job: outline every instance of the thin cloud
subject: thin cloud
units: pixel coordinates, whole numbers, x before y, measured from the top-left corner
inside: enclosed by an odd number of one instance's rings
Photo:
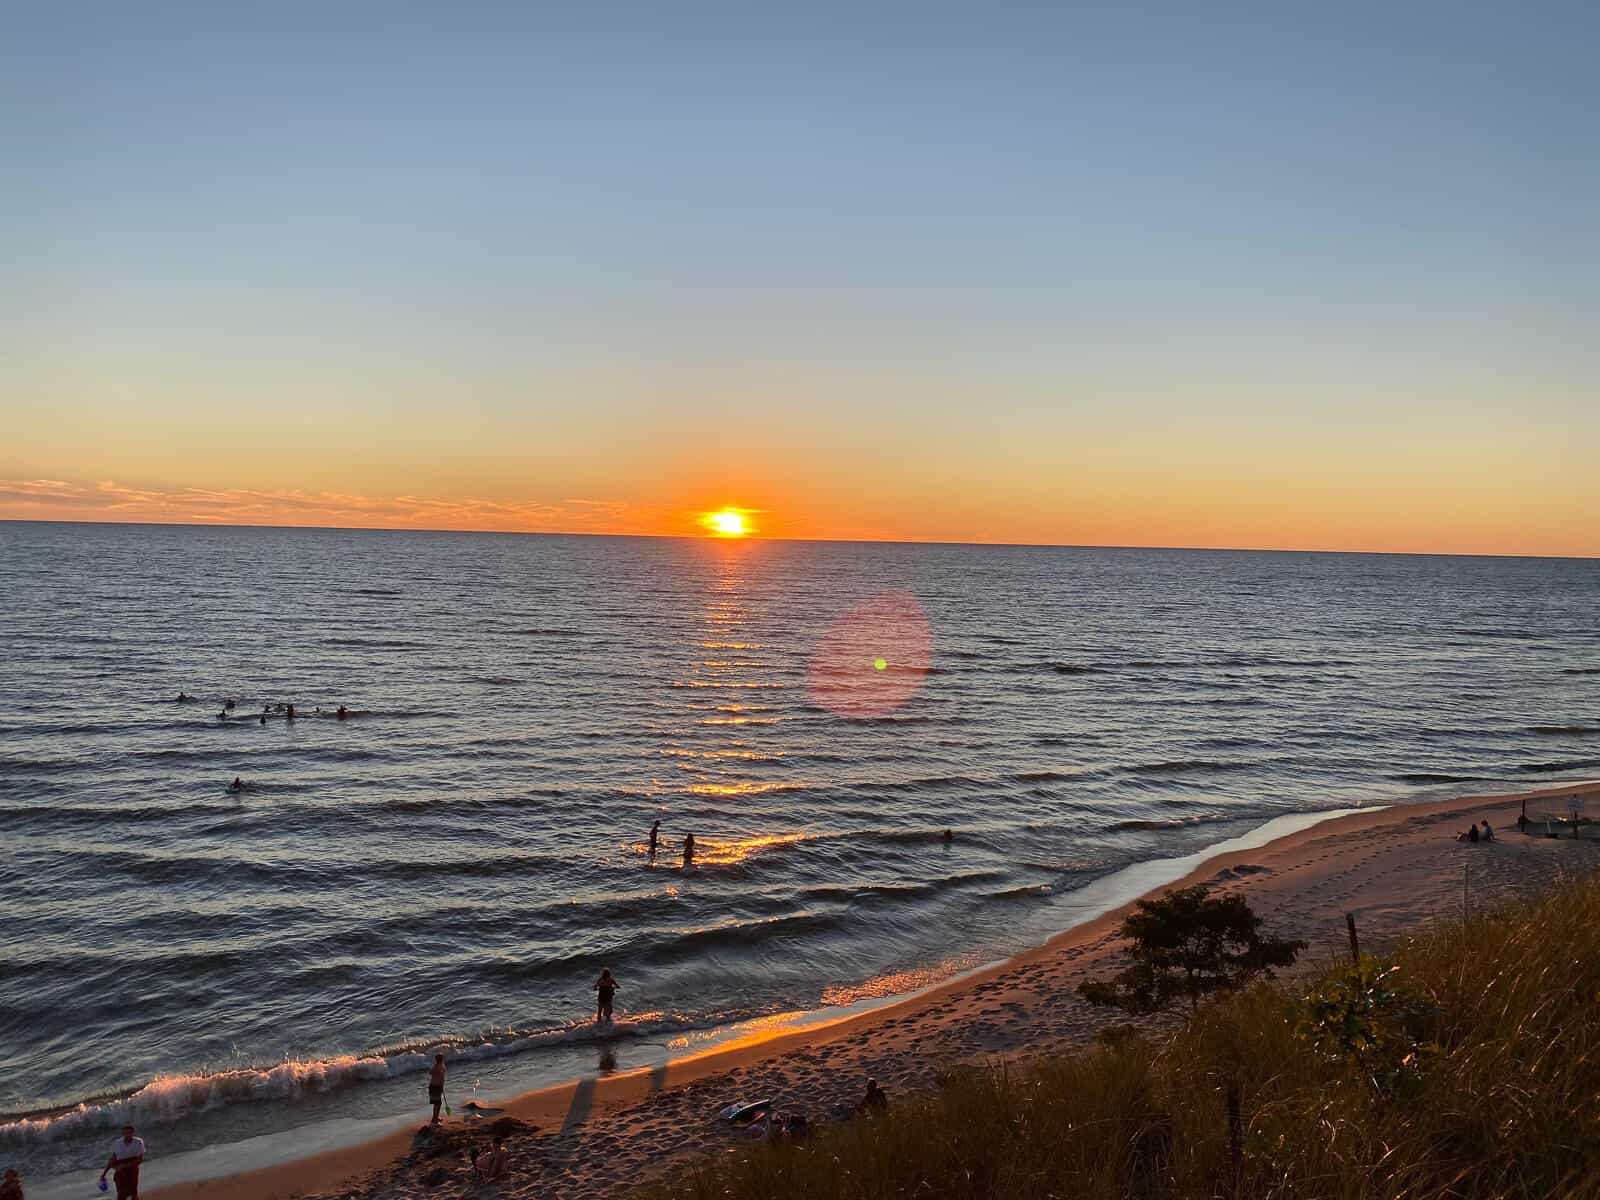
[[[673,531],[679,514],[660,507],[593,499],[568,499],[557,502],[501,501],[467,497],[446,499],[411,496],[370,496],[333,492],[183,487],[136,487],[109,480],[78,482],[48,479],[0,480],[0,519],[52,519],[171,523],[242,524],[591,533],[659,533]]]

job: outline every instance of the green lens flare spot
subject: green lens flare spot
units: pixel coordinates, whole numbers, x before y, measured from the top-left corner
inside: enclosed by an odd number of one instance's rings
[[[885,659],[880,657],[875,660],[873,664],[874,668],[879,671],[884,671],[887,667],[887,663]]]

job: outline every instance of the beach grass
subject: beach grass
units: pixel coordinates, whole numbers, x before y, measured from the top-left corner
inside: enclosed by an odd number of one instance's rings
[[[1539,899],[1420,933],[1384,956],[1337,964],[1220,998],[1175,1028],[1114,1026],[1087,1052],[957,1070],[925,1097],[903,1099],[883,1118],[826,1125],[798,1144],[733,1141],[725,1153],[644,1190],[650,1200],[867,1200],[922,1197],[980,1200],[1228,1198],[1331,1200],[1600,1197],[1600,875],[1566,880]]]

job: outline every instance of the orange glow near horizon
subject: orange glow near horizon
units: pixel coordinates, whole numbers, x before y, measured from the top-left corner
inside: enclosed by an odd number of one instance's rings
[[[714,536],[728,538],[738,538],[747,536],[754,532],[748,521],[746,510],[732,508],[726,508],[719,510],[701,514],[700,522]]]

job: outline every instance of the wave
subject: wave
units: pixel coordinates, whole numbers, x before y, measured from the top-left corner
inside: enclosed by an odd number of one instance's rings
[[[1063,663],[1051,663],[1047,666],[1056,673],[1064,675],[1079,675],[1103,673],[1104,668],[1094,665]]]
[[[1161,774],[1193,771],[1206,772],[1221,772],[1254,769],[1262,764],[1243,762],[1230,762],[1203,759],[1189,760],[1180,759],[1150,763],[1137,764],[1121,768],[1126,772],[1142,774]]]
[[[546,1048],[675,1034],[706,1027],[707,1022],[671,1014],[653,1013],[624,1018],[605,1026],[586,1021],[551,1029],[507,1033],[488,1039],[448,1039],[310,1061],[288,1061],[277,1065],[158,1077],[134,1091],[118,1096],[92,1098],[68,1107],[0,1117],[0,1146],[17,1147],[94,1134],[130,1123],[168,1122],[227,1105],[267,1102],[295,1102],[357,1084],[419,1074],[431,1066],[433,1053],[443,1051],[454,1064],[491,1059]]]
[[[1582,725],[1536,725],[1528,727],[1530,732],[1543,735],[1564,735],[1585,736],[1600,735],[1600,726]]]
[[[1039,770],[1035,771],[1014,773],[1011,777],[1014,781],[1021,783],[1031,783],[1065,781],[1081,779],[1092,775],[1096,772],[1086,771]]]
[[[428,649],[433,648],[430,643],[401,639],[385,639],[335,636],[320,639],[320,644],[330,646],[382,649]]]
[[[1600,766],[1600,758],[1591,758],[1527,764],[1519,764],[1515,768],[1518,772],[1527,773],[1550,773],[1591,768]]]
[[[1564,668],[1562,674],[1579,675],[1600,675],[1600,667],[1583,667],[1581,668]]]
[[[1433,772],[1408,772],[1389,775],[1387,778],[1393,781],[1408,783],[1449,783],[1481,781],[1483,777]]]
[[[523,628],[512,631],[521,636],[538,637],[571,637],[575,638],[584,636],[581,631],[562,628]]]

